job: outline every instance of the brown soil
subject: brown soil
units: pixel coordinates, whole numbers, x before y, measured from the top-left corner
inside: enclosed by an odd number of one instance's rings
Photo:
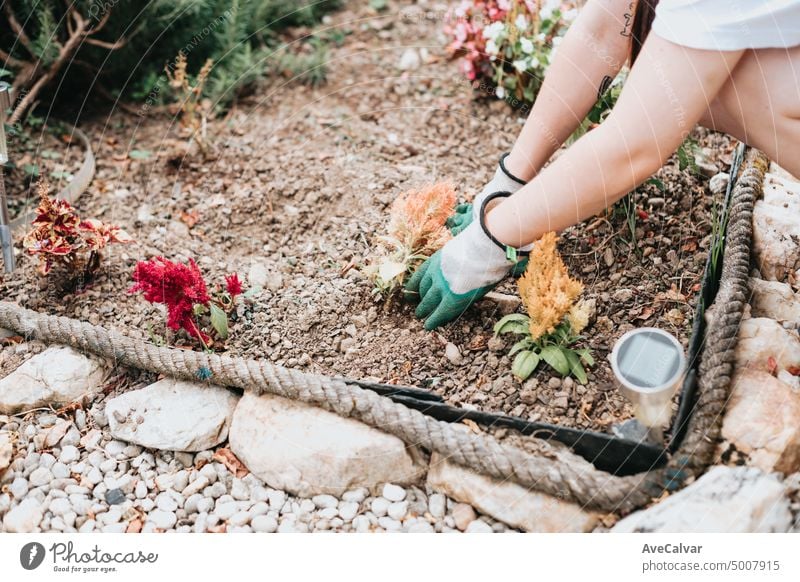
[[[516,112],[501,102],[477,98],[441,49],[440,20],[423,16],[408,2],[392,2],[390,11],[378,16],[357,2],[325,23],[348,33],[344,44],[330,51],[329,84],[317,90],[279,79],[268,83],[224,118],[210,124],[217,156],[206,160],[196,154],[176,159],[177,121],[165,116],[138,117],[121,111],[85,127],[96,148],[99,174],[78,205],[82,214],[121,224],[139,243],[110,249],[95,284],[80,293],[64,295],[36,275],[34,261],[21,256],[17,273],[0,278],[0,296],[39,310],[85,319],[147,338],[151,332],[165,334],[164,312],[128,291],[135,262],[158,254],[177,261],[195,257],[209,282],[220,282],[224,274],[235,271],[245,277],[255,262],[266,267],[269,282],[248,307],[240,307],[227,348],[229,354],[260,358],[314,372],[429,387],[454,404],[601,431],[631,414],[612,385],[606,357],[616,338],[633,326],[655,326],[674,333],[686,345],[710,239],[712,198],[705,177],[679,170],[674,159],[657,174],[667,192],[650,183],[633,194],[638,215],[633,236],[623,213],[617,209],[564,232],[559,246],[572,273],[586,283],[585,297],[596,300],[596,318],[585,334],[597,361],[586,387],[557,377],[544,367],[523,386],[511,376],[507,351],[513,341],[492,341],[492,328],[501,315],[495,302],[483,300],[457,321],[433,333],[424,331],[409,305],[395,302],[387,309],[371,295],[372,285],[359,271],[386,225],[388,208],[399,192],[448,177],[458,186],[461,196],[468,199],[489,180],[501,152],[508,150],[522,124]],[[694,135],[720,170],[731,148],[726,137],[699,131]],[[410,72],[397,70],[402,53],[410,47],[424,52],[422,66]],[[456,365],[444,356],[448,341],[458,346],[464,360]],[[149,159],[131,159],[124,154],[133,149],[153,152]],[[498,291],[517,293],[509,280]]]

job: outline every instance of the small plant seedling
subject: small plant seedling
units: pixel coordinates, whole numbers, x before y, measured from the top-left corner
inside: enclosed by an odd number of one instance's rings
[[[120,227],[92,219],[81,220],[72,206],[65,200],[50,198],[48,192],[49,188],[46,182],[40,181],[37,187],[40,200],[32,230],[27,233],[23,240],[23,246],[27,253],[39,259],[39,272],[44,275],[48,275],[54,267],[60,267],[66,274],[69,280],[84,283],[93,277],[100,265],[103,251],[108,245],[116,243],[125,244],[134,242],[132,238]]]
[[[445,182],[406,192],[396,199],[391,209],[388,234],[380,238],[375,254],[366,271],[375,284],[374,293],[387,296],[402,287],[408,275],[414,272],[418,266],[450,240],[451,234],[444,224],[453,211],[456,200],[456,194],[451,184]]]

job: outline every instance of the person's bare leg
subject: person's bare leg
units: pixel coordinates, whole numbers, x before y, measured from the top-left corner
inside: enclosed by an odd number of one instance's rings
[[[800,87],[800,46],[789,49],[763,49],[746,51],[731,76],[700,121],[703,126],[727,133],[748,144],[761,150],[769,157],[794,175],[800,176]]]

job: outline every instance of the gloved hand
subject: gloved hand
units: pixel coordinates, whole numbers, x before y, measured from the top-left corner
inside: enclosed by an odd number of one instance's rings
[[[520,260],[526,260],[527,251],[506,248],[488,236],[480,220],[473,222],[422,265],[405,285],[407,294],[419,293],[420,302],[416,310],[416,316],[425,320],[424,329],[431,330],[457,318],[472,304],[481,298],[501,281]]]
[[[527,183],[516,177],[508,171],[505,165],[505,160],[509,154],[505,153],[501,156],[498,167],[493,178],[475,198],[472,203],[460,204],[456,206],[454,214],[447,219],[446,224],[453,235],[457,235],[478,218],[478,214],[484,200],[492,193],[503,191],[513,194]]]

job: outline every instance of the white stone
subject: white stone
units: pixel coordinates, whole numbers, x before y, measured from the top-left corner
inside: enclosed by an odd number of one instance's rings
[[[346,491],[358,487],[372,487],[382,482],[414,483],[419,481],[426,469],[421,451],[413,447],[408,447],[398,438],[360,423],[310,405],[270,395],[256,396],[246,392],[236,409],[230,429],[229,439],[231,450],[254,474],[272,487],[303,497],[324,493],[340,496]]]
[[[250,497],[250,491],[248,486],[240,479],[234,478],[232,482],[231,489],[231,495],[234,499],[239,500],[248,500]]]
[[[754,533],[787,532],[791,526],[792,518],[784,486],[775,475],[767,474],[753,467],[737,467],[715,466],[694,483],[655,505],[626,517],[615,525],[611,531],[624,533],[641,532],[682,533]]]
[[[511,295],[494,291],[487,293],[483,298],[493,302],[497,305],[499,313],[503,315],[507,315],[515,312],[521,303],[521,299],[516,295]]]
[[[381,517],[386,515],[391,502],[384,498],[380,497],[373,500],[371,504],[371,510],[377,517]]]
[[[444,517],[446,510],[446,497],[439,493],[434,493],[429,498],[428,503],[429,511],[433,517],[440,519]]]
[[[29,489],[27,480],[21,477],[17,477],[9,486],[9,493],[16,499],[20,499],[24,497],[27,493]]]
[[[445,347],[445,356],[452,364],[456,365],[460,364],[463,360],[462,354],[459,349],[455,344],[448,342]]]
[[[285,492],[278,490],[270,490],[267,497],[269,504],[271,508],[276,510],[280,510],[286,502],[286,496]]]
[[[266,288],[268,283],[269,275],[267,267],[263,263],[257,262],[253,262],[249,270],[247,277],[248,282],[251,287],[257,287]]]
[[[43,516],[42,505],[35,499],[31,498],[27,498],[7,512],[3,520],[4,531],[11,533],[29,533],[34,532],[41,522]]]
[[[0,380],[0,413],[7,414],[51,405],[56,406],[78,401],[95,394],[101,390],[105,372],[103,364],[97,359],[85,356],[68,347],[58,346],[49,348],[25,362],[11,374]]]
[[[80,458],[80,454],[78,448],[72,445],[63,446],[62,450],[59,456],[59,461],[64,464],[69,465],[75,462]]]
[[[722,427],[723,450],[731,443],[739,451],[748,455],[748,463],[767,472],[779,472],[790,474],[800,470],[800,394],[767,372],[755,370],[740,369],[733,378],[731,395],[727,405]]]
[[[163,492],[158,495],[155,500],[156,506],[160,509],[164,511],[170,512],[174,512],[178,508],[178,504],[176,500],[167,492]]]
[[[800,182],[771,173],[767,173],[764,178],[763,197],[764,203],[780,208],[787,212],[800,213]]]
[[[174,513],[165,511],[158,509],[153,509],[147,516],[147,520],[153,523],[157,527],[163,530],[171,529],[177,521],[177,517]]]
[[[400,59],[397,66],[399,70],[410,71],[418,69],[421,64],[421,58],[419,52],[413,48],[407,48],[401,55]]]
[[[43,486],[48,484],[53,480],[53,475],[50,470],[44,467],[39,467],[30,474],[29,479],[30,484],[36,487]]]
[[[428,476],[428,484],[432,489],[476,508],[483,513],[507,524],[531,532],[549,533],[564,532],[587,532],[592,530],[597,522],[597,516],[575,505],[529,489],[511,481],[502,481],[476,473],[448,461],[438,454],[434,454],[431,459],[431,464]]]
[[[763,317],[783,321],[800,321],[800,293],[795,293],[789,284],[773,281],[767,281],[756,278],[750,278],[750,286],[753,293],[751,301],[751,316],[758,318]]]
[[[394,502],[398,502],[404,500],[407,494],[405,489],[391,483],[386,483],[383,487],[382,492],[382,496],[390,501]]]
[[[365,488],[359,488],[349,491],[345,492],[342,496],[342,500],[348,502],[353,502],[360,503],[364,501],[368,495],[368,490]]]
[[[150,448],[179,451],[200,451],[212,448],[224,441],[227,437],[230,422],[238,397],[227,389],[211,385],[164,379],[141,389],[127,392],[107,402],[106,409],[111,433],[116,438]]]
[[[263,533],[272,533],[278,530],[278,523],[276,519],[272,517],[264,515],[260,515],[252,518],[251,525],[253,531]]]
[[[774,359],[778,371],[794,366],[800,366],[800,338],[796,331],[787,329],[772,319],[764,318],[751,318],[740,322],[739,334],[735,352],[737,368],[746,368],[755,370],[770,371],[770,358]]]
[[[403,501],[401,502],[393,502],[389,507],[387,511],[388,516],[394,519],[399,521],[405,518],[408,512],[408,501]]]
[[[754,259],[762,275],[769,280],[786,281],[790,276],[795,277],[797,269],[800,268],[800,219],[796,213],[787,212],[786,209],[758,200],[755,205],[753,216],[753,251]]]
[[[357,514],[359,508],[359,504],[354,502],[344,502],[339,506],[338,510],[338,514],[343,520],[348,521],[352,520]]]

